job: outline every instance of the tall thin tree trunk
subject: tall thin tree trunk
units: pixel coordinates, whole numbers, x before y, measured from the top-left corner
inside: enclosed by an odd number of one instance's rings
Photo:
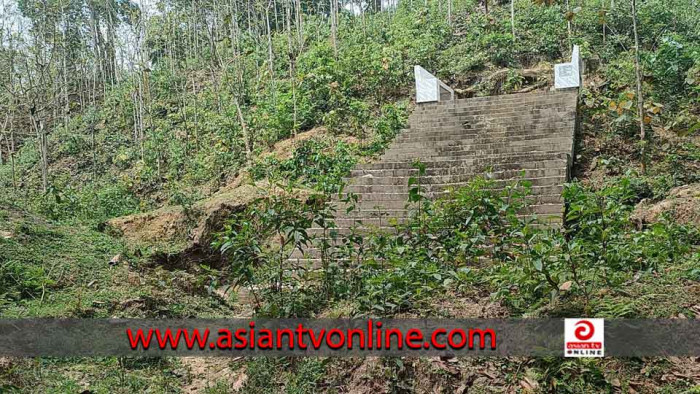
[[[265,19],[267,31],[268,51],[270,78],[274,84],[274,63],[272,42],[271,35],[271,30],[269,14],[269,9],[271,5],[271,1],[265,11]]]
[[[252,146],[250,137],[248,129],[237,97],[234,97],[234,103],[236,107],[243,134],[244,141],[246,152],[246,159],[249,161],[252,150]]]
[[[10,145],[9,138],[6,134],[5,131],[9,122],[11,114],[8,112],[5,118],[5,120],[0,131],[0,165],[4,165],[6,161],[9,161],[10,151]],[[7,152],[6,156],[3,156],[2,149],[2,141],[3,137],[5,139],[6,149],[7,147]]]
[[[570,10],[569,4],[569,0],[566,0],[565,4],[567,13],[567,32],[569,41],[571,41],[572,27],[572,26],[569,14]]]
[[[64,27],[62,31],[62,68],[63,86],[62,90],[63,94],[64,106],[63,116],[64,120],[64,127],[67,131],[68,126],[70,106],[69,100],[68,85],[67,55],[66,42],[66,37],[67,23],[64,16]]]
[[[15,152],[15,147],[14,130],[12,122],[11,121],[10,128],[11,150],[10,158],[11,162],[11,170],[12,174],[13,190],[16,191],[17,189],[16,173],[15,164],[15,160],[14,156]]]
[[[286,11],[286,24],[288,41],[289,61],[289,73],[293,102],[293,118],[292,133],[295,137],[297,133],[297,108],[295,72],[295,64],[296,58],[294,54],[294,50],[292,41],[291,24],[291,15],[292,5],[291,0],[288,0]]]
[[[90,127],[91,139],[92,161],[92,173],[93,181],[96,181],[97,177],[97,166],[96,151],[95,124],[90,123]]]
[[[295,14],[297,31],[298,35],[299,44],[299,48],[300,52],[303,47],[304,40],[303,35],[303,16],[302,9],[301,0],[296,0]]]
[[[331,40],[334,51],[335,58],[337,58],[338,51],[337,48],[337,14],[336,10],[337,6],[337,0],[330,0],[330,6],[331,28]]]
[[[37,128],[39,148],[40,148],[41,169],[42,185],[42,191],[45,193],[48,189],[48,145],[45,127],[43,120],[39,120]]]
[[[606,39],[607,21],[607,11],[605,7],[605,0],[602,0],[602,15],[603,19],[602,28],[602,37],[603,45],[607,44],[606,43]]]
[[[448,23],[451,27],[452,23],[452,0],[447,0],[447,7]]]
[[[637,17],[636,0],[632,0],[632,10],[633,28],[635,43],[635,65],[636,79],[637,101],[638,113],[640,129],[640,134],[641,150],[640,152],[643,172],[646,173],[646,133],[644,121],[644,101],[642,89],[642,75],[640,67],[639,54],[639,41],[637,27]]]
[[[303,33],[303,15],[302,11],[301,0],[296,0],[296,18],[297,30],[299,42],[299,51],[301,51],[303,47],[304,42]]]
[[[515,17],[514,0],[511,0],[510,7],[510,11],[512,35],[513,42],[515,43],[516,39],[515,24]]]

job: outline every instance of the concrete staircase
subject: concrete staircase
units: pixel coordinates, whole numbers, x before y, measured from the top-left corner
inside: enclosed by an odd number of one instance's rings
[[[498,184],[517,179],[526,179],[532,182],[532,200],[531,211],[537,215],[538,221],[551,225],[562,225],[564,205],[561,195],[563,184],[567,181],[572,160],[576,122],[577,90],[569,90],[483,97],[418,105],[409,119],[409,123],[378,161],[360,165],[352,171],[346,192],[356,194],[359,199],[353,212],[346,214],[345,203],[333,202],[337,209],[334,232],[348,233],[353,226],[360,231],[393,231],[390,220],[403,221],[410,213],[407,208],[409,178],[419,174],[412,164],[419,159],[426,167],[426,173],[421,179],[426,195],[436,199],[449,188],[462,186],[476,175],[488,173]],[[318,260],[320,255],[318,249],[307,249],[304,254],[295,251],[289,259]],[[310,228],[309,235],[323,236],[323,228]]]

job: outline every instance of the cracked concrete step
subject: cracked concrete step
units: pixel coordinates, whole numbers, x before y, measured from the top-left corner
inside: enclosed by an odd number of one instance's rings
[[[382,193],[397,193],[408,192],[409,188],[407,184],[392,185],[388,184],[379,184],[361,185],[353,184],[346,187],[344,193],[352,193],[361,196],[365,194]],[[566,182],[566,174],[562,175],[555,175],[557,176],[525,178],[518,178],[519,181],[525,181],[530,182],[532,186],[545,186],[564,183]],[[421,183],[420,186],[426,193],[439,192],[452,188],[455,190],[466,185],[467,181],[460,181],[451,183]],[[493,179],[495,187],[504,186],[510,183],[514,179],[507,178]]]
[[[524,162],[533,162],[557,159],[568,159],[569,154],[560,152],[538,152],[519,155],[504,155],[476,156],[473,158],[462,160],[429,160],[422,163],[428,168],[468,167],[482,165],[493,165],[505,163]],[[409,161],[385,161],[380,162],[357,165],[357,170],[405,169],[415,168],[414,164]]]
[[[536,168],[534,169],[519,169],[499,171],[492,171],[485,174],[489,179],[522,179],[558,176],[566,176],[567,172],[565,168]],[[413,176],[378,176],[370,175],[360,176],[353,178],[344,178],[348,185],[402,185],[407,186],[409,179],[418,177],[417,171]],[[454,175],[425,175],[419,177],[422,184],[438,184],[467,182],[475,177],[477,174],[456,174]]]
[[[466,114],[449,116],[441,118],[421,119],[416,119],[411,121],[408,126],[408,130],[420,130],[429,128],[450,127],[461,125],[472,128],[489,126],[492,127],[501,125],[524,124],[537,125],[541,123],[571,121],[572,111],[566,109],[554,108],[519,111],[505,111],[500,113],[478,114]]]
[[[416,204],[410,204],[406,201],[366,201],[355,204],[340,202],[329,202],[336,208],[338,215],[342,214],[343,217],[349,218],[372,217],[388,217],[397,216],[395,217],[405,216],[416,210]],[[563,204],[563,197],[559,194],[552,194],[548,195],[544,195],[528,196],[528,200],[531,205]],[[349,206],[354,206],[354,210],[348,213],[345,212]]]
[[[477,159],[485,156],[506,155],[525,153],[549,152],[556,153],[569,149],[571,144],[564,142],[558,143],[550,143],[534,144],[531,146],[512,146],[508,147],[500,146],[496,146],[490,149],[485,147],[480,149],[477,148],[459,151],[443,152],[432,152],[428,149],[422,152],[413,151],[401,152],[390,152],[383,156],[383,161],[399,160],[405,158],[409,160],[420,159],[424,159],[427,161],[432,161],[444,159]]]
[[[373,192],[369,193],[355,193],[358,197],[360,201],[366,202],[373,201],[408,201],[409,196],[409,192],[384,193]],[[553,179],[549,182],[545,182],[550,184],[539,186],[532,186],[531,188],[532,194],[550,194],[561,193],[563,189],[563,182],[559,183],[555,182],[559,179]],[[424,196],[431,199],[438,198],[447,194],[447,190],[442,190],[443,188],[436,188],[435,191],[425,192]],[[443,187],[445,189],[449,189],[449,187]]]
[[[557,169],[566,168],[568,157],[566,158],[558,158],[547,160],[507,163],[498,163],[493,165],[489,172],[495,172],[511,170],[515,171],[537,169]],[[418,175],[418,170],[414,167],[395,169],[391,168],[383,169],[357,169],[351,171],[351,178],[346,178],[346,180],[354,179],[362,177],[409,177]],[[442,167],[436,168],[426,167],[425,176],[465,175],[463,174],[475,175],[472,167],[462,165],[453,167]]]
[[[391,145],[392,147],[397,145],[421,143],[441,145],[451,141],[485,143],[511,137],[519,137],[538,136],[532,139],[540,139],[548,136],[557,137],[572,137],[574,133],[574,126],[571,124],[554,124],[544,127],[524,127],[521,129],[514,128],[498,130],[491,129],[481,130],[467,130],[463,128],[457,127],[450,129],[439,129],[435,131],[431,131],[427,130],[421,133],[404,134],[397,138]]]
[[[540,132],[536,134],[516,134],[510,135],[503,133],[498,134],[488,133],[484,133],[473,138],[460,138],[452,140],[437,141],[433,144],[427,145],[423,142],[417,141],[413,141],[395,142],[388,148],[387,152],[399,149],[408,149],[412,148],[419,149],[452,150],[484,144],[509,143],[510,142],[522,145],[531,143],[535,141],[567,139],[571,141],[573,130],[564,132],[554,130]]]

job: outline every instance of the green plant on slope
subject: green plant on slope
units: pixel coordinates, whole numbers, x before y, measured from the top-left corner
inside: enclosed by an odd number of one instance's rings
[[[318,217],[317,207],[324,205],[322,197],[297,198],[290,188],[283,189],[278,186],[267,190],[266,196],[255,200],[243,211],[229,219],[222,232],[216,235],[213,246],[218,249],[230,264],[226,272],[234,284],[246,286],[255,297],[259,313],[274,316],[299,316],[305,314],[314,294],[314,289],[303,286],[311,266],[289,266],[288,257],[294,250],[302,254],[313,241],[307,230]]]
[[[41,296],[44,291],[55,283],[47,274],[43,267],[34,267],[22,264],[16,261],[4,261],[0,257],[0,311],[4,304],[17,301],[24,298]]]
[[[623,283],[635,272],[659,270],[663,266],[674,263],[680,257],[686,255],[697,242],[697,230],[669,223],[659,223],[639,230],[630,222],[629,217],[635,198],[630,180],[624,177],[621,181],[596,191],[588,189],[577,183],[567,185],[564,195],[568,203],[567,228],[565,232],[555,230],[545,231],[525,228],[521,241],[516,244],[514,263],[497,265],[493,268],[491,280],[499,287],[497,295],[509,303],[517,310],[537,309],[546,301],[561,297],[572,299],[579,295],[583,301],[583,313],[588,314],[595,313],[590,308],[593,298],[598,297],[601,289],[606,288],[614,292],[622,292]]]
[[[354,167],[356,160],[349,145],[343,142],[339,142],[333,146],[327,141],[312,139],[302,142],[296,147],[291,158],[281,161],[273,156],[268,156],[264,159],[252,165],[251,174],[255,180],[268,179],[289,182],[299,181],[304,185],[323,193],[333,194],[339,190],[342,183],[342,179]]]

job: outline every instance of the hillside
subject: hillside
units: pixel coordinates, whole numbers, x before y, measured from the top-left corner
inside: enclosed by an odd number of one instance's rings
[[[247,2],[65,2],[31,0],[1,7],[0,44],[0,317],[160,318],[221,317],[419,317],[494,318],[509,317],[700,318],[700,7],[692,0],[639,0],[633,25],[632,1],[442,1],[385,3]],[[700,389],[700,360],[696,358],[565,359],[515,358],[350,358],[158,359],[109,357],[97,359],[0,359],[0,391],[21,392],[628,392],[695,392]],[[454,88],[459,98],[546,93],[553,85],[553,64],[569,60],[572,44],[580,45],[586,68],[579,99],[571,177],[556,198],[561,227],[539,227],[522,214],[532,207],[533,183],[515,176],[506,183],[493,178],[490,163],[461,174],[459,187],[437,200],[423,177],[442,175],[406,158],[401,221],[378,219],[380,231],[356,232],[327,201],[342,201],[343,209],[361,206],[348,192],[387,192],[347,181],[358,169],[382,169],[382,155],[404,159],[401,142],[416,142],[410,119],[422,113],[413,99],[413,65],[421,65]],[[283,265],[294,251],[303,256],[315,252],[315,268]],[[638,38],[642,102],[637,89],[635,34]],[[474,144],[460,154],[489,156]],[[422,149],[423,161],[440,154]]]

